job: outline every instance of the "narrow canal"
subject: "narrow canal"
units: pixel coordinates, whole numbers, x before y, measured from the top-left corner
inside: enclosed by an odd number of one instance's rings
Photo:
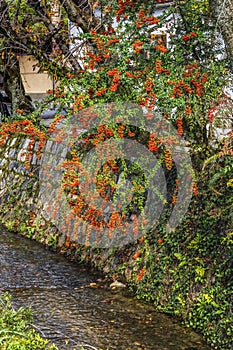
[[[134,350],[206,350],[210,349],[203,341],[200,336],[180,325],[178,321],[153,311],[153,306],[140,303],[125,292],[115,293],[103,282],[100,276],[77,264],[68,261],[63,257],[47,250],[40,245],[17,235],[8,232],[0,227],[0,291],[9,291],[13,296],[13,303],[14,307],[25,306],[30,306],[35,314],[34,324],[41,333],[62,349],[80,349],[81,345],[85,349]]]

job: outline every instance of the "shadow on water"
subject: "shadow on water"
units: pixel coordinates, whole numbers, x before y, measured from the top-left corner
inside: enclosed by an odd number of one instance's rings
[[[153,306],[141,303],[123,293],[114,293],[101,281],[101,276],[65,259],[65,258],[45,249],[41,245],[1,229],[0,234],[0,282],[1,290],[9,291],[13,296],[13,306],[31,306],[35,316],[34,323],[38,330],[46,337],[63,349],[79,349],[82,345],[84,349],[143,350],[206,350],[210,349],[203,341],[200,336],[180,325],[178,321],[165,315],[154,312]]]

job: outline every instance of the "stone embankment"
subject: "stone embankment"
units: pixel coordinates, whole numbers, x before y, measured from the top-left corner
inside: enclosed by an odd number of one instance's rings
[[[125,262],[126,257],[133,254],[137,248],[133,244],[123,252],[123,249],[119,249],[116,254],[113,248],[98,249],[84,246],[75,241],[75,236],[71,240],[65,230],[58,230],[59,224],[52,219],[48,209],[51,205],[51,198],[56,197],[56,181],[55,177],[60,175],[59,171],[46,171],[46,166],[56,170],[65,158],[67,153],[67,149],[57,143],[48,140],[42,155],[38,155],[38,145],[37,141],[29,151],[30,139],[22,135],[9,137],[1,148],[0,153],[0,222],[9,229],[44,244],[52,249],[65,254],[71,259],[90,264],[116,279],[118,275],[117,271]],[[124,280],[129,278],[133,270],[131,265],[135,264],[134,258],[127,262],[127,268],[124,268],[125,273],[123,279]]]

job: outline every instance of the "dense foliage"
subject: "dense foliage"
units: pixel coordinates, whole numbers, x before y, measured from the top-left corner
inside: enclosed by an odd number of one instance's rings
[[[161,226],[139,247],[140,253],[138,264],[139,269],[144,268],[146,272],[143,278],[138,282],[137,295],[153,301],[159,309],[178,316],[185,320],[187,324],[202,332],[215,349],[232,349],[232,335],[233,328],[232,307],[233,303],[232,286],[232,264],[233,260],[232,219],[233,195],[232,180],[228,180],[232,173],[232,156],[226,155],[207,167],[200,176],[198,184],[199,193],[192,202],[189,211],[180,227],[173,233],[167,234]],[[135,276],[136,281],[139,276]]]
[[[154,14],[155,8],[150,4],[133,3],[129,1],[111,4],[108,8],[108,24],[103,31],[92,30],[88,33],[81,36],[88,44],[82,64],[83,69],[77,75],[67,74],[55,92],[56,102],[67,104],[74,113],[95,104],[124,101],[134,102],[141,106],[145,106],[150,111],[156,109],[176,127],[179,134],[184,136],[191,148],[191,153],[198,153],[198,162],[212,153],[210,145],[212,135],[211,130],[215,115],[214,111],[221,104],[228,104],[228,99],[223,93],[223,87],[227,82],[227,69],[224,60],[219,60],[219,50],[223,50],[220,40],[214,33],[215,23],[211,21],[206,1],[200,1],[197,6],[195,1],[181,2],[158,18]],[[117,24],[112,22],[116,14]]]

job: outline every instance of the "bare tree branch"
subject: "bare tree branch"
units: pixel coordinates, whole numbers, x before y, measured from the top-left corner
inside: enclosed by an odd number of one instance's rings
[[[230,63],[231,69],[233,73],[233,0],[209,0],[210,8],[213,16],[216,20],[216,28],[222,35],[225,43],[226,49]]]

